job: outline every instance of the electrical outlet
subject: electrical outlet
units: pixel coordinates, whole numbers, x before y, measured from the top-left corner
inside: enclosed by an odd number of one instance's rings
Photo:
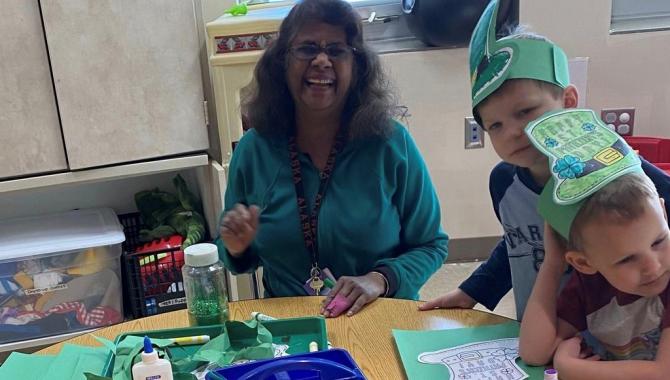
[[[633,135],[635,114],[635,108],[619,108],[617,109],[601,109],[601,118],[609,128],[623,136],[629,136]]]
[[[465,137],[464,141],[465,145],[465,149],[476,149],[484,147],[484,132],[477,122],[475,121],[473,117],[465,117],[464,126]]]

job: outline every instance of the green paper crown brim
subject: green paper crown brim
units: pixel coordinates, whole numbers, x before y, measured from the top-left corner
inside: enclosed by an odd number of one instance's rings
[[[592,195],[616,179],[629,173],[641,171],[640,159],[619,135],[607,128],[594,111],[587,109],[569,109],[549,112],[530,123],[525,129],[530,142],[549,159],[549,172],[551,176],[540,196],[538,212],[555,230],[567,239],[574,219],[586,200]]]
[[[547,41],[524,39],[510,39],[502,40],[496,43],[497,51],[490,53],[488,70],[484,70],[480,73],[476,71],[472,74],[472,89],[473,109],[482,101],[495,91],[506,81],[512,79],[532,79],[553,84],[561,88],[566,88],[570,84],[567,56],[561,48]],[[508,57],[509,62],[503,61]]]
[[[539,197],[538,210],[540,215],[552,228],[566,239],[569,239],[570,230],[573,222],[577,214],[581,208],[584,202],[580,202],[569,205],[560,205],[554,202],[553,195],[553,190],[555,186],[555,181],[553,176],[546,184]]]
[[[570,84],[567,57],[561,48],[548,41],[520,38],[506,38],[496,41],[496,23],[499,4],[499,0],[492,0],[482,14],[473,32],[469,47],[469,58],[472,105],[473,109],[483,100],[500,87],[508,79],[532,79],[551,83],[563,88]]]

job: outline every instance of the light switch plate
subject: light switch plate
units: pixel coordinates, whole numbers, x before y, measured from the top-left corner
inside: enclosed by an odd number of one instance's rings
[[[474,119],[473,117],[465,117],[464,126],[464,141],[465,149],[476,149],[484,147],[484,131]]]

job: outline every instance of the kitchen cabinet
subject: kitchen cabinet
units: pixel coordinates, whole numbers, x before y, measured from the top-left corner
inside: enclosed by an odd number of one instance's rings
[[[4,178],[67,170],[67,164],[49,66],[48,56],[41,24],[40,11],[37,1],[17,0],[3,0],[0,15],[0,90],[0,161],[0,179]]]
[[[205,43],[200,0],[174,2],[115,0],[98,1],[90,0],[7,0],[0,15],[0,57],[0,126],[3,137],[0,141],[0,156],[4,165],[0,168],[0,193],[59,185],[109,180],[206,165],[209,142],[203,82],[209,87],[208,74],[202,51]]]
[[[42,0],[41,5],[54,83],[61,118],[63,138],[70,168],[74,170],[190,153],[206,150],[208,146],[201,68],[199,58],[200,45],[196,19],[196,5],[194,1],[128,0]]]

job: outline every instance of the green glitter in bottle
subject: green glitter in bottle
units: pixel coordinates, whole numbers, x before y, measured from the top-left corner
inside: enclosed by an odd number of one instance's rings
[[[204,243],[190,246],[184,250],[185,258],[185,264],[182,269],[183,280],[186,296],[189,320],[190,326],[203,326],[221,324],[228,320],[229,316],[226,284],[225,269],[219,259],[216,245]]]

